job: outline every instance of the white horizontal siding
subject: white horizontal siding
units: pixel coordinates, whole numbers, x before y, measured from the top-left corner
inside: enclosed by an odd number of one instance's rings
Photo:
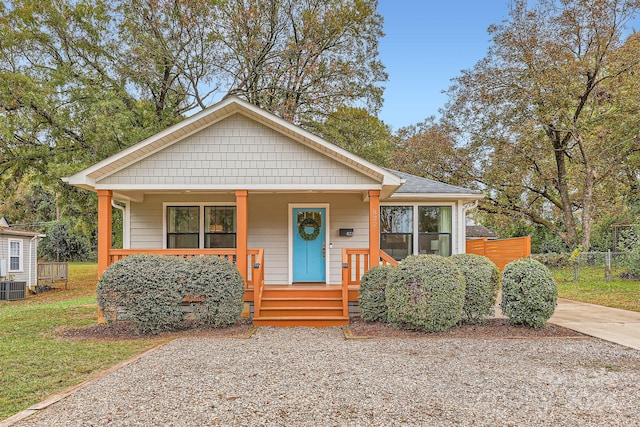
[[[208,202],[213,203],[226,202],[235,203],[235,195],[227,194],[154,194],[150,195],[146,195],[143,202],[130,202],[130,231],[131,249],[161,249],[163,246],[163,213],[164,207],[163,203],[168,202],[174,203],[179,206],[182,203],[191,203]]]
[[[212,185],[259,185],[267,187],[271,185],[371,185],[380,184],[371,178],[242,115],[235,114],[176,143],[98,182],[99,185]]]
[[[332,284],[341,284],[341,264],[343,248],[367,248],[369,236],[368,231],[368,202],[363,202],[361,194],[278,194],[270,195],[249,193],[249,247],[265,248],[265,283],[270,284],[289,284],[289,231],[288,226],[289,204],[306,204],[325,203],[329,204],[329,241],[327,245],[330,263],[329,278],[328,282]],[[354,228],[354,237],[339,237],[339,228]],[[331,243],[333,248],[328,248]]]
[[[269,284],[289,284],[289,231],[288,226],[289,204],[329,203],[330,242],[334,245],[329,251],[330,266],[329,283],[336,284],[341,283],[341,260],[343,248],[368,248],[368,202],[362,202],[362,194],[272,194],[248,193],[248,247],[253,248],[265,248],[265,281]],[[158,194],[146,196],[143,203],[130,202],[131,232],[131,249],[149,248],[158,249],[163,247],[163,202],[206,203],[235,202],[235,196],[231,194],[185,194],[179,195]],[[354,237],[339,237],[339,228],[354,228]]]
[[[6,235],[0,234],[0,259],[6,259],[7,271],[9,267],[9,240],[22,240],[22,260],[23,270],[20,272],[8,272],[8,276],[13,276],[15,281],[22,281],[26,282],[28,286],[35,286],[37,283],[37,256],[36,243],[35,241],[31,242],[31,237],[27,237],[11,235]]]

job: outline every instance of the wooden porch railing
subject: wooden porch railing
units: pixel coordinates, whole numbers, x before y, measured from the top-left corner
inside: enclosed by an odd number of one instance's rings
[[[205,255],[212,256],[219,256],[224,258],[235,264],[236,260],[237,252],[235,248],[226,248],[222,249],[111,249],[109,252],[109,265],[128,256],[136,254],[154,254],[166,256],[176,256],[186,258]],[[247,254],[249,266],[245,283],[245,289],[254,288],[256,283],[256,278],[264,282],[264,256],[263,249],[248,249]],[[261,268],[254,268],[258,263]]]
[[[177,256],[186,258],[190,258],[196,256],[204,255],[221,256],[233,262],[235,261],[236,252],[236,248],[227,248],[223,249],[111,249],[109,252],[109,265],[128,256],[136,254],[154,254],[166,256]]]
[[[342,264],[342,280],[343,294],[348,287],[353,285],[358,286],[360,285],[361,277],[372,267],[376,265],[398,265],[398,262],[382,250],[380,252],[380,260],[372,265],[370,259],[370,251],[366,248],[359,248],[355,249],[351,248],[349,249],[343,249]]]
[[[250,263],[252,273],[251,275],[254,292],[254,317],[259,317],[260,313],[262,297],[264,286],[264,249],[260,248],[254,255],[253,248],[249,250],[252,262]]]

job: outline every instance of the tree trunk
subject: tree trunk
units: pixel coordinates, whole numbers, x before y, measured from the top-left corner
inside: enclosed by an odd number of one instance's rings
[[[581,244],[583,251],[588,251],[590,247],[590,241],[592,226],[593,196],[594,187],[597,175],[595,170],[592,168],[589,156],[585,148],[581,135],[577,134],[576,137],[585,169],[582,206],[582,239]]]
[[[564,220],[566,229],[566,238],[562,240],[570,248],[574,248],[577,244],[578,238],[572,209],[572,205],[568,189],[566,163],[565,146],[560,138],[560,133],[550,127],[547,132],[553,143],[557,172],[556,188],[560,195]]]

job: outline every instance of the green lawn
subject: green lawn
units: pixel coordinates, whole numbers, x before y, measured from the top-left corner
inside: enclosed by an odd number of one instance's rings
[[[160,339],[145,339],[114,341],[78,340],[63,339],[56,336],[56,328],[96,324],[97,314],[95,288],[97,272],[96,264],[71,264],[69,290],[56,290],[33,296],[24,301],[0,303],[0,382],[0,420],[20,411],[54,393],[81,382],[92,374],[110,367],[155,345]]]
[[[573,267],[552,269],[558,284],[559,297],[585,302],[640,312],[640,282],[636,281],[624,280],[618,277],[619,271],[613,271],[611,275],[612,281],[606,281],[604,277],[604,267],[587,267],[581,266],[579,281],[575,282],[573,280],[574,274]]]

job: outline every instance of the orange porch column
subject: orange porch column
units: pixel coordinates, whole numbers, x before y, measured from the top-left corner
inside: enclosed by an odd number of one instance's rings
[[[97,190],[98,200],[98,246],[97,250],[98,264],[98,275],[100,276],[109,265],[109,251],[112,245],[112,208],[111,204],[112,200],[112,190]]]
[[[379,219],[380,211],[380,190],[371,190],[368,192],[369,198],[369,232],[370,268],[377,266],[380,262],[380,217]]]
[[[237,221],[237,250],[236,265],[246,284],[247,276],[247,258],[248,236],[248,190],[236,190],[236,197]]]

